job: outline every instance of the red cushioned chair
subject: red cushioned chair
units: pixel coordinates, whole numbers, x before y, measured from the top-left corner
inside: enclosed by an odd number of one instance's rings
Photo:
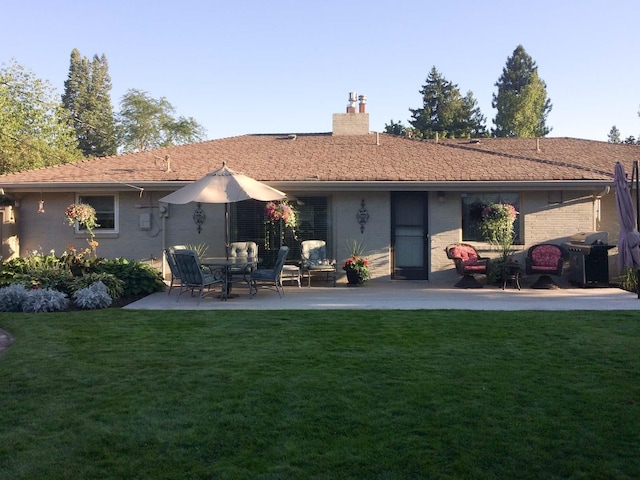
[[[561,246],[553,244],[538,244],[529,248],[527,255],[525,259],[526,265],[526,275],[532,275],[539,274],[540,276],[531,286],[531,288],[544,289],[559,288],[550,275],[561,276],[565,257],[565,253]]]
[[[445,249],[448,258],[453,260],[458,274],[462,275],[462,279],[454,285],[459,288],[482,288],[482,286],[474,276],[474,274],[482,274],[486,275],[489,269],[490,259],[481,257],[472,245],[461,243],[450,245]]]

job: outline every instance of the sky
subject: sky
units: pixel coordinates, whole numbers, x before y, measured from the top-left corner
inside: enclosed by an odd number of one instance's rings
[[[491,129],[496,112],[490,105],[503,69],[516,47],[521,44],[536,63],[553,107],[547,119],[551,137],[571,137],[605,141],[612,126],[617,126],[623,139],[629,136],[640,138],[640,72],[637,0],[563,0],[528,2],[492,0],[463,0],[456,2],[420,0],[393,2],[378,0],[359,1],[251,0],[218,1],[112,0],[107,2],[24,0],[3,4],[0,37],[0,65],[4,67],[14,61],[46,80],[62,95],[69,71],[70,53],[76,47],[85,58],[104,54],[108,60],[114,111],[128,89],[138,89],[157,99],[164,97],[175,107],[175,115],[193,118],[205,128],[208,139],[259,133],[315,133],[332,131],[332,114],[346,112],[349,92],[366,95],[371,131],[382,131],[392,120],[408,125],[410,110],[423,107],[420,91],[433,66],[464,94],[471,91]]]

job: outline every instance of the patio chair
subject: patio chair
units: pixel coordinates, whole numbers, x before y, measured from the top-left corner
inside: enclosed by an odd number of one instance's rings
[[[531,275],[540,274],[539,278],[531,285],[531,288],[540,289],[549,289],[558,288],[551,275],[562,276],[563,265],[566,255],[563,248],[554,244],[538,244],[529,248],[525,260],[526,274]]]
[[[448,258],[453,260],[458,274],[463,277],[454,285],[459,288],[482,288],[482,286],[474,276],[474,274],[482,274],[487,275],[489,269],[490,259],[481,257],[473,246],[465,243],[458,243],[447,246],[445,250]]]
[[[229,258],[258,258],[258,246],[256,242],[250,241],[244,242],[231,242],[229,248]],[[249,286],[250,282],[250,274],[255,268],[254,264],[244,267],[233,267],[229,268],[229,273],[232,281],[234,276],[242,276],[242,278]]]
[[[222,284],[223,280],[220,275],[215,275],[201,265],[199,258],[195,251],[184,249],[176,249],[173,254],[180,277],[180,292],[176,301],[178,301],[181,295],[184,291],[191,290],[192,294],[197,289],[199,294],[198,303],[206,295],[217,292],[217,290],[211,290],[211,286],[217,284]]]
[[[252,271],[250,275],[250,284],[249,291],[252,298],[260,287],[273,289],[279,294],[280,298],[284,292],[281,275],[284,264],[289,251],[289,247],[285,246],[280,247],[274,268],[270,269],[257,269]]]
[[[303,277],[306,275],[308,279],[308,287],[310,287],[311,281],[311,274],[320,272],[326,274],[326,281],[333,280],[333,286],[336,286],[337,269],[335,260],[328,260],[326,252],[326,242],[322,240],[306,240],[301,243],[301,273]]]
[[[171,275],[171,279],[168,291],[168,296],[170,294],[175,282],[175,284],[180,284],[180,274],[176,265],[174,255],[173,255],[176,249],[185,249],[184,245],[178,245],[166,248],[164,250],[165,257],[170,270]]]

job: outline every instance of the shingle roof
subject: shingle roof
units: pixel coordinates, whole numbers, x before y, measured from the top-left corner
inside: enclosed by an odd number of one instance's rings
[[[0,186],[30,183],[113,183],[149,184],[193,181],[218,168],[225,162],[229,168],[265,182],[301,182],[305,181],[352,182],[455,182],[478,181],[504,182],[612,180],[615,161],[621,161],[630,173],[633,160],[640,159],[640,146],[566,138],[495,138],[475,140],[417,140],[386,134],[375,134],[351,136],[334,136],[328,133],[288,135],[246,135],[148,151],[94,159],[0,176]]]

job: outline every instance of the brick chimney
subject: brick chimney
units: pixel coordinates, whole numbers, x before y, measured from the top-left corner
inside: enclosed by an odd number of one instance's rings
[[[357,96],[356,92],[349,92],[349,102],[346,109],[346,113],[340,114],[333,114],[333,129],[332,134],[336,136],[345,135],[367,135],[370,133],[369,128],[369,115],[366,111],[366,95]],[[358,101],[358,113],[355,107],[356,101]]]
[[[361,95],[358,97],[359,103],[359,111],[358,113],[362,114],[366,113],[366,101],[367,99],[365,95]]]

